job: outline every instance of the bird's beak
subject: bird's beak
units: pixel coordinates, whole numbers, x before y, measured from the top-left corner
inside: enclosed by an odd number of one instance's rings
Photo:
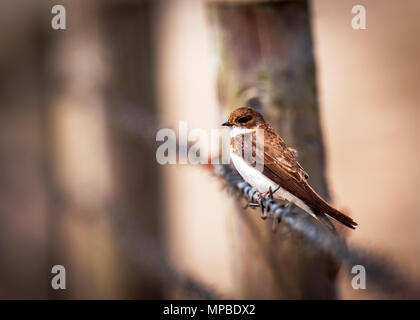
[[[222,126],[226,126],[230,127],[234,125],[234,124],[230,122],[226,122],[222,124]]]

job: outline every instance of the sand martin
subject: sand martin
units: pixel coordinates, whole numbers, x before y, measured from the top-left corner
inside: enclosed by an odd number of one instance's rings
[[[275,199],[291,202],[315,218],[326,223],[329,228],[334,229],[326,214],[348,227],[354,229],[357,223],[347,216],[331,206],[314,191],[307,181],[309,177],[297,160],[297,153],[294,149],[288,148],[283,140],[265,120],[260,113],[249,107],[241,107],[231,112],[226,122],[221,124],[230,128],[231,139],[230,148],[230,156],[233,164],[241,177],[262,194],[266,195],[270,188],[276,191],[273,195]],[[263,131],[263,143],[259,143],[254,134],[258,129]],[[253,154],[252,160],[244,154]],[[245,135],[251,135],[251,139],[247,139]]]

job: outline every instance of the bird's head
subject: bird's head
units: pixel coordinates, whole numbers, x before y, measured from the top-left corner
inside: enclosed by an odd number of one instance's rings
[[[222,126],[226,126],[232,128],[250,129],[254,129],[258,128],[261,124],[265,123],[265,121],[260,113],[249,107],[240,107],[230,113],[228,117],[227,122],[223,123]]]

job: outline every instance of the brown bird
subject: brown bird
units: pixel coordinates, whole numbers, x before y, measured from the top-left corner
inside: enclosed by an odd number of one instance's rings
[[[264,195],[268,194],[269,190],[274,190],[274,198],[293,203],[315,218],[325,223],[330,228],[334,230],[334,227],[326,215],[331,217],[348,227],[354,229],[357,223],[347,216],[331,206],[314,191],[307,181],[308,175],[296,159],[297,153],[294,149],[288,148],[283,140],[264,119],[261,114],[249,107],[241,107],[231,112],[226,122],[221,125],[230,127],[231,135],[230,156],[235,167],[244,180]],[[264,134],[263,145],[258,144],[257,129],[262,129]],[[247,154],[253,157],[244,156]]]

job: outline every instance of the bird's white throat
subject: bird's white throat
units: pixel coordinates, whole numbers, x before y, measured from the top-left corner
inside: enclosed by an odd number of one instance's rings
[[[251,133],[256,131],[256,128],[252,129],[239,127],[234,126],[231,130],[230,133],[231,138],[232,138],[238,135],[242,134]]]

